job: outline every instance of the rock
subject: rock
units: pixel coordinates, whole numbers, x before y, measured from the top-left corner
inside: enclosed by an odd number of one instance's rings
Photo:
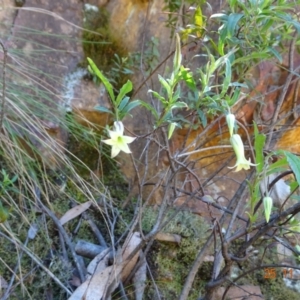
[[[7,84],[6,89],[10,91],[6,101],[5,112],[5,117],[8,124],[6,130],[8,134],[15,134],[19,144],[24,147],[31,156],[43,161],[47,167],[56,168],[63,155],[63,149],[66,143],[67,137],[65,129],[60,126],[62,121],[65,117],[64,100],[64,76],[73,71],[83,56],[82,46],[80,42],[81,37],[82,11],[79,5],[84,5],[77,0],[65,1],[27,0],[21,9],[12,9],[7,7],[14,7],[14,1],[5,0],[1,2],[0,18],[1,22],[0,31],[3,37],[3,41],[8,50],[8,64],[6,80]],[[0,67],[2,69],[3,63]]]
[[[293,252],[289,249],[280,243],[277,243],[276,248],[277,246],[277,251],[278,263],[292,264],[293,266],[295,263],[295,258]]]
[[[245,299],[250,300],[260,300],[265,298],[262,295],[261,290],[259,286],[247,285],[243,285],[241,286],[232,286],[229,290],[227,294],[225,299],[230,299],[241,300]],[[224,287],[220,287],[216,292],[214,299],[217,300],[221,300],[224,293],[225,289]]]
[[[12,28],[10,40],[9,56],[14,63],[18,66],[17,71],[12,74],[13,80],[17,83],[23,83],[33,97],[48,106],[49,110],[44,112],[45,115],[53,113],[58,113],[63,114],[64,112],[59,110],[62,103],[63,84],[64,76],[75,69],[78,63],[83,57],[81,43],[78,43],[81,37],[81,32],[78,28],[82,23],[82,10],[78,8],[78,0],[66,1],[27,0],[24,6],[19,11]],[[24,64],[20,64],[20,56],[17,55],[16,50],[25,57]]]
[[[103,85],[97,86],[92,81],[84,79],[83,72],[78,70],[66,78],[66,82],[67,88],[65,96],[67,108],[69,110],[73,113],[75,119],[79,124],[101,131],[107,125],[112,123],[112,115],[106,112],[102,112],[95,109],[96,106],[104,107],[111,110],[112,109],[111,104],[105,89]]]
[[[10,33],[12,25],[13,25],[14,19],[17,14],[17,10],[15,9],[14,8],[15,4],[15,0],[2,0],[0,6],[0,21],[1,19],[0,27],[0,31],[1,39],[4,40],[7,38]]]

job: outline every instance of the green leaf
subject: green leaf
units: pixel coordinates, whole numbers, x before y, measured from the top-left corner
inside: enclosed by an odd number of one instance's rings
[[[113,112],[109,109],[105,107],[97,105],[97,106],[94,107],[95,110],[108,113],[113,114]]]
[[[225,99],[229,107],[233,106],[235,104],[239,97],[240,93],[240,89],[238,88],[237,87],[234,91],[234,93],[231,98],[229,96],[225,95]],[[230,86],[235,86],[231,84]]]
[[[230,65],[229,66],[231,65],[230,60],[230,56],[234,54],[238,49],[236,48],[234,48],[225,55],[221,57],[216,61],[212,63],[212,64],[209,70],[210,74],[213,74],[217,69],[228,61]],[[210,59],[212,59],[212,57],[214,56],[210,55]],[[214,61],[214,59],[212,60]]]
[[[252,52],[251,54],[237,58],[233,63],[232,65],[233,65],[249,61],[257,59],[261,60],[266,59],[270,57],[269,52],[263,51],[259,51],[261,52]]]
[[[276,49],[272,47],[268,47],[269,52],[273,54],[278,60],[281,65],[283,62],[282,56],[281,55]]]
[[[300,186],[300,158],[297,156],[289,152],[285,151],[283,151],[292,170],[293,171],[297,181]]]
[[[231,64],[229,59],[226,59],[225,62],[225,67],[226,65],[225,72],[225,78],[223,82],[222,89],[220,96],[221,97],[223,97],[227,91],[229,86],[231,82],[231,75],[232,77],[231,70]]]
[[[171,88],[167,81],[160,75],[158,75],[159,80],[162,85],[165,89],[167,93],[168,97],[168,99],[171,95]]]
[[[235,35],[235,33],[238,21],[244,16],[244,14],[238,13],[233,13],[229,15],[227,23],[227,36],[225,37],[229,38]]]
[[[97,67],[93,61],[92,59],[88,58],[87,59],[92,69],[93,73],[97,75],[97,77],[101,80],[110,96],[110,97],[114,104],[115,102],[115,97],[113,91],[113,87],[108,80],[103,74]]]
[[[146,109],[150,111],[155,118],[155,120],[158,120],[159,118],[159,116],[156,110],[149,104],[143,101],[140,101],[140,105],[146,108]]]
[[[132,82],[129,80],[127,80],[127,81],[121,88],[116,100],[116,105],[119,106],[120,102],[121,102],[125,95],[132,91]]]
[[[256,167],[258,173],[262,172],[264,167],[264,160],[263,149],[265,144],[266,136],[262,134],[259,133],[258,128],[256,123],[254,121],[254,130],[255,140],[254,144],[255,152],[255,158],[257,166]]]
[[[167,100],[158,93],[155,91],[151,90],[147,91],[153,94],[153,95],[165,105],[167,104]]]
[[[173,68],[175,73],[178,73],[179,69],[180,69],[182,57],[181,50],[180,38],[178,33],[177,32],[175,36],[176,42],[176,48],[174,56],[173,64]]]
[[[176,90],[172,97],[172,103],[177,101],[181,96],[181,92],[180,85],[178,85]]]
[[[173,103],[170,107],[170,109],[180,108],[184,108],[188,107],[186,103],[184,102],[175,102],[177,103]]]
[[[269,175],[275,173],[281,172],[287,169],[288,165],[288,162],[286,157],[280,159],[268,167],[268,169],[266,175]]]
[[[201,122],[204,128],[207,126],[207,119],[206,115],[202,110],[198,109],[197,108],[197,112]]]
[[[131,102],[122,110],[122,113],[127,113],[133,109],[134,108],[140,105],[142,105],[140,100],[136,100]]]
[[[172,117],[172,109],[171,109],[167,111],[166,111],[162,118],[159,120],[159,124],[157,125],[159,125],[170,120]]]
[[[185,69],[182,65],[180,72],[181,72],[180,74],[182,78],[186,84],[192,91],[196,91],[197,90],[195,82],[193,77],[193,73],[188,71],[190,70],[186,68]]]
[[[118,110],[121,111],[124,109],[124,108],[128,103],[130,99],[130,98],[126,96],[127,97],[124,97],[120,103],[119,107],[118,105]]]

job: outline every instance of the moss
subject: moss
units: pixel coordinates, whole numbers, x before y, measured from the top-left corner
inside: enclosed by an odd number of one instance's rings
[[[171,218],[171,220],[161,232],[181,235],[182,239],[180,245],[176,245],[158,242],[157,241],[154,248],[150,253],[148,258],[151,262],[152,267],[151,269],[155,276],[155,282],[157,285],[162,299],[167,299],[178,298],[182,290],[185,279],[196,256],[199,250],[203,245],[207,234],[208,226],[206,222],[200,217],[187,211],[179,211],[176,216]],[[157,210],[149,206],[144,212],[142,220],[142,226],[145,231],[150,231],[155,222],[157,215]],[[203,288],[205,283],[199,275],[197,274],[193,289],[189,299],[198,299],[199,293]],[[155,289],[149,288],[147,292],[147,299],[155,299]],[[174,209],[171,208],[166,215],[166,219],[174,214]]]

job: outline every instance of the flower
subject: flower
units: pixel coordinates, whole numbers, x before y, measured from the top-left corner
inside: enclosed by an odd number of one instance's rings
[[[272,208],[273,206],[273,201],[271,197],[267,196],[263,198],[263,202],[264,208],[265,218],[268,223],[270,218]]]
[[[236,163],[233,167],[228,167],[231,168],[236,168],[235,172],[237,172],[243,169],[247,170],[250,169],[250,166],[256,166],[256,164],[251,163],[250,158],[247,160],[244,155],[244,146],[241,138],[240,135],[234,133],[230,139],[230,141],[231,143],[237,158],[237,162]]]
[[[229,129],[230,135],[230,137],[232,137],[235,124],[235,115],[230,113],[226,115],[226,121]]]
[[[112,146],[111,155],[112,159],[113,158],[118,155],[120,151],[122,151],[126,153],[131,153],[130,148],[129,150],[128,144],[132,143],[135,139],[134,137],[131,137],[123,135],[124,129],[123,123],[120,121],[115,121],[114,124],[114,131],[108,130],[110,138],[111,139],[103,140],[104,144],[110,145]]]

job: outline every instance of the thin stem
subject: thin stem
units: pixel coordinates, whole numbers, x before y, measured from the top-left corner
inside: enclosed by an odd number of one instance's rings
[[[1,107],[0,124],[0,128],[2,129],[4,115],[4,111],[6,95],[6,73],[7,55],[7,49],[2,41],[3,40],[0,40],[0,44],[3,50],[3,56],[4,54],[3,61],[3,77],[2,82],[3,80],[2,93],[2,100]]]

